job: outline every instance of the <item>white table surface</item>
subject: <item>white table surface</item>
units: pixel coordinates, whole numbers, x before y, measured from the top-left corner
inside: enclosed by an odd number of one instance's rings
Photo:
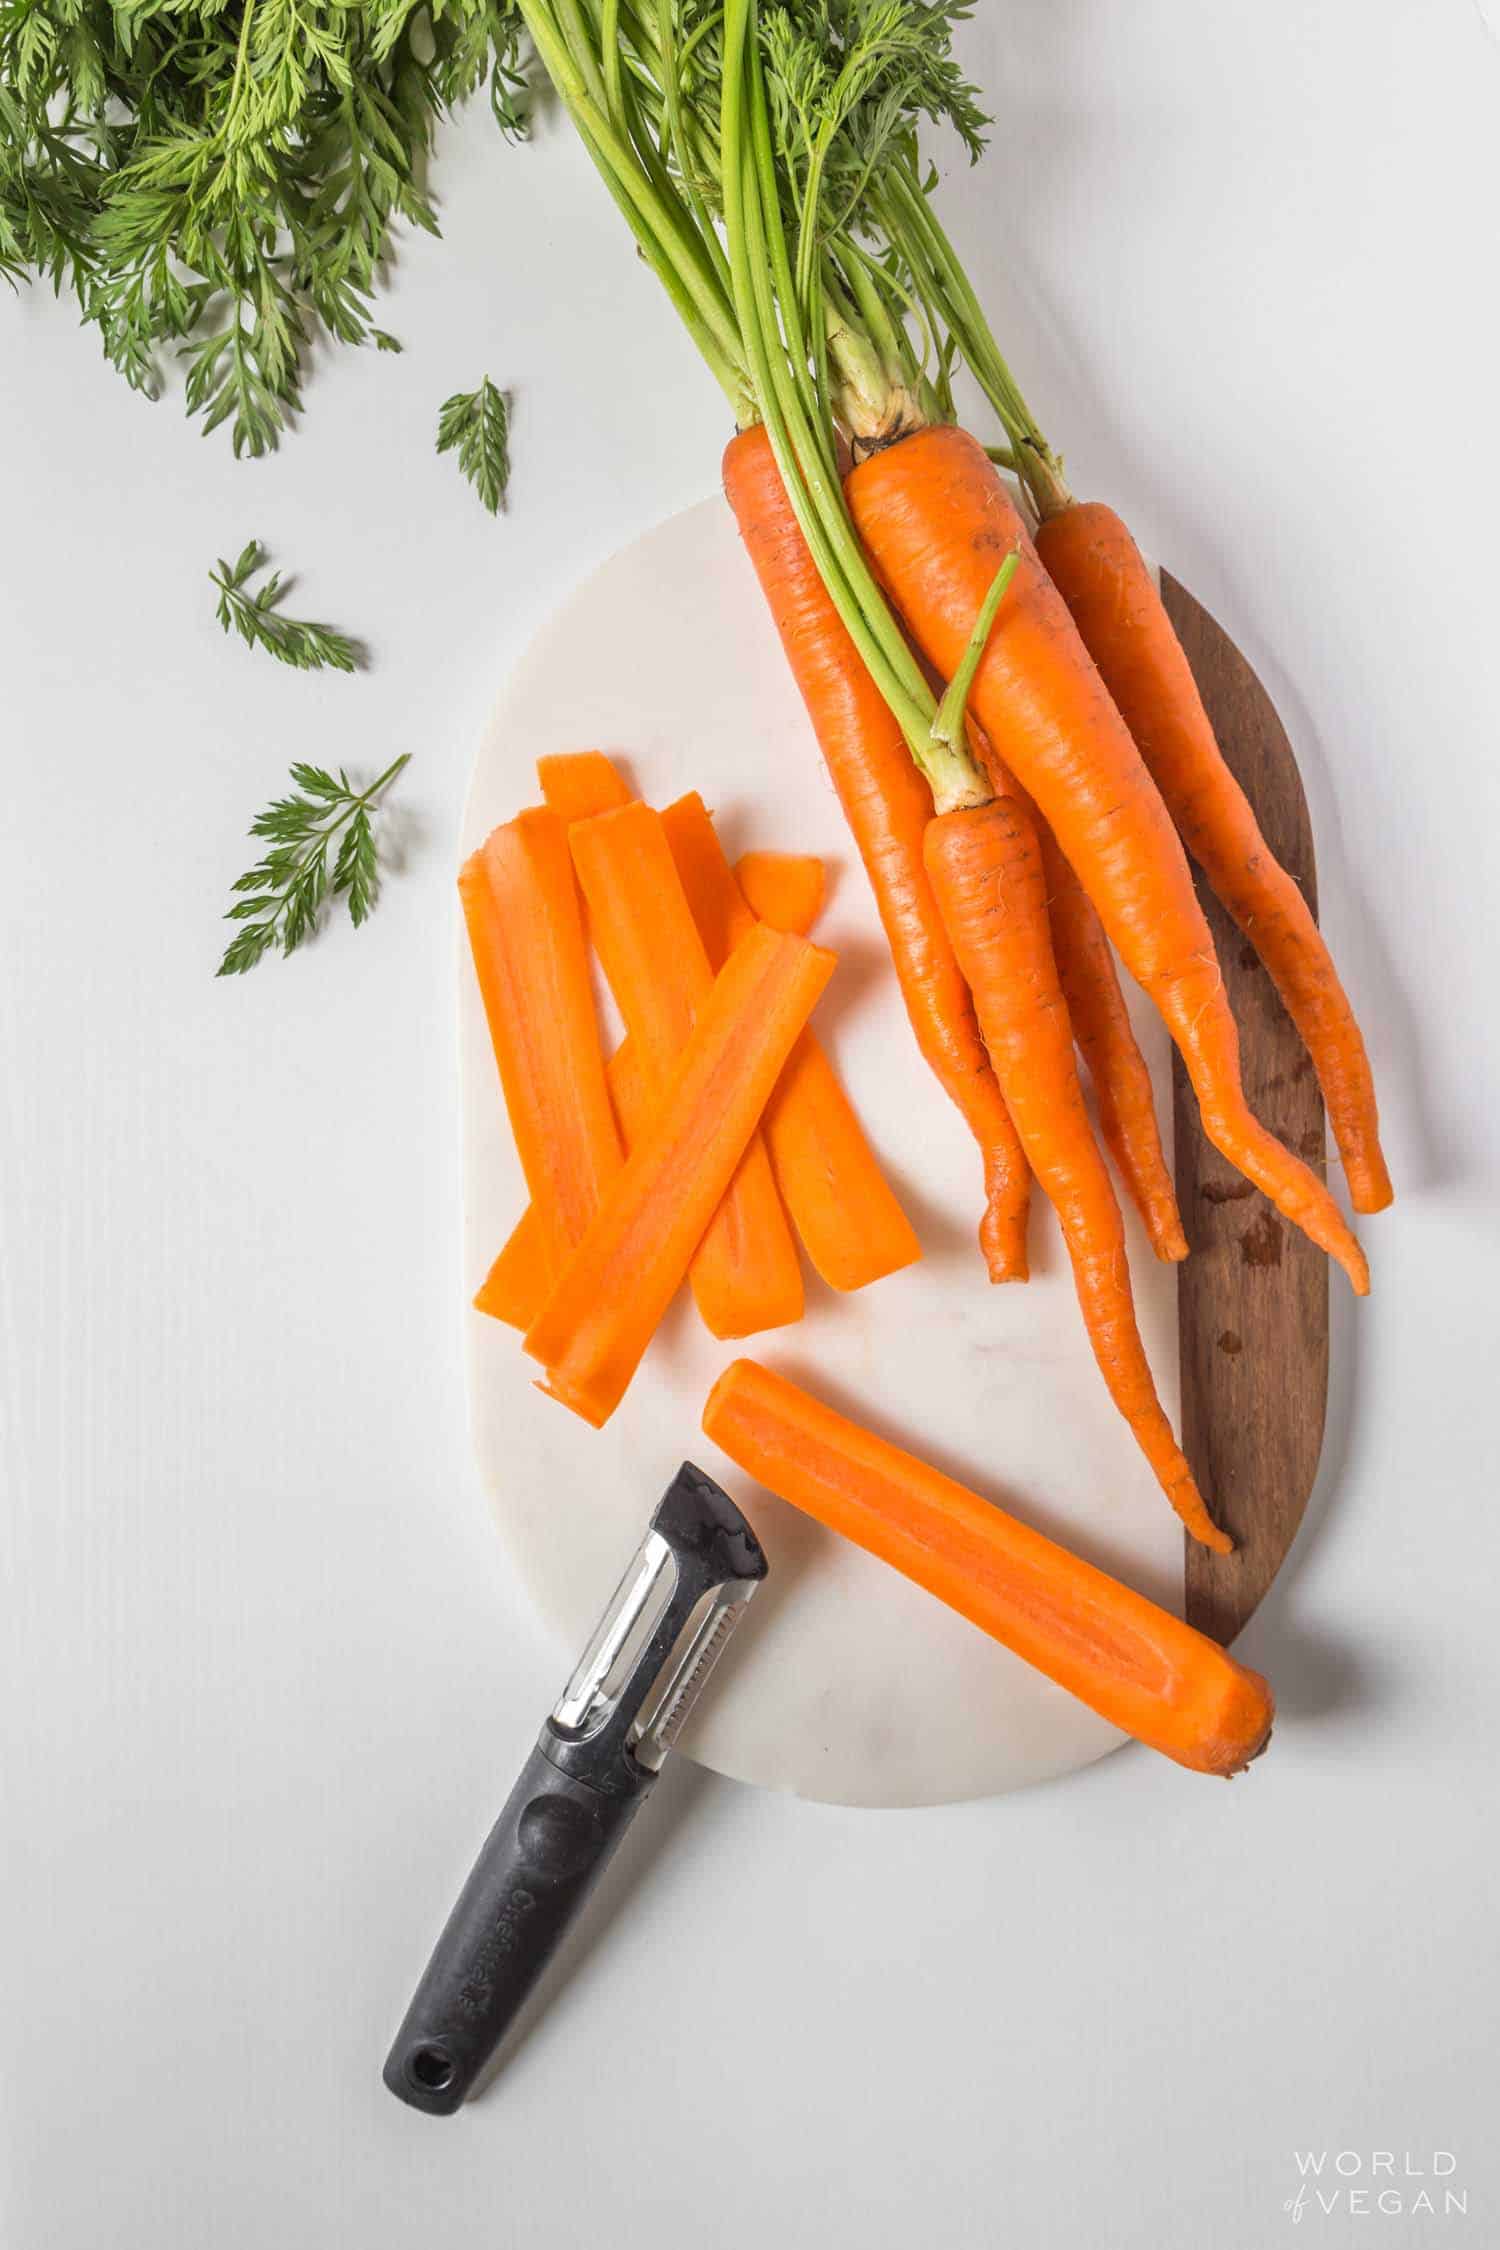
[[[0,1536],[5,1560],[0,2240],[11,2250],[410,2250],[418,2244],[897,2245],[1258,2249],[1281,2238],[1299,2150],[1453,2152],[1469,2218],[1393,2220],[1387,2240],[1495,2240],[1500,2187],[1493,2132],[1496,1562],[1493,1271],[1500,1240],[1500,1076],[1493,996],[1500,658],[1492,539],[1500,54],[1473,0],[1016,0],[983,9],[966,48],[1009,119],[983,172],[952,182],[956,227],[1078,488],[1112,497],[1259,664],[1294,733],[1316,818],[1326,922],[1369,1030],[1402,1201],[1369,1229],[1377,1293],[1356,1319],[1340,1296],[1326,1470],[1294,1561],[1244,1641],[1283,1702],[1274,1755],[1228,1789],[1131,1750],[1066,1783],[936,1813],[844,1813],[671,1771],[555,1992],[486,2099],[445,2125],[400,2109],[378,2067],[429,1940],[555,1686],[555,1662],[507,1576],[468,1452],[461,1375],[452,858],[469,759],[506,664],[581,571],[714,481],[723,415],[577,151],[558,128],[511,152],[477,112],[441,146],[444,241],[409,250],[385,317],[409,349],[320,365],[298,440],[257,466],[129,395],[45,295],[0,306],[4,816],[0,824]],[[400,873],[371,924],[229,986],[211,976],[246,822],[297,755],[380,763],[405,747]],[[299,679],[219,638],[204,570],[254,531],[300,576],[304,606],[366,634],[378,658],[365,679]],[[517,393],[512,509],[491,525],[429,442],[439,400],[487,368]],[[1347,2198],[1298,2240],[1362,2240]]]

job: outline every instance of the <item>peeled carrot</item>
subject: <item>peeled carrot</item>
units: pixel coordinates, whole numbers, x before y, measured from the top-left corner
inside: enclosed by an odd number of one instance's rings
[[[547,1371],[546,1388],[597,1428],[617,1405],[733,1178],[772,1090],[835,965],[835,956],[803,939],[773,932],[757,923],[716,979],[648,1126],[524,1343]]]
[[[475,1309],[523,1332],[528,1329],[545,1303],[556,1275],[548,1258],[542,1225],[534,1207],[529,1204],[493,1263],[473,1301]],[[650,1101],[636,1051],[628,1039],[608,1058],[606,1079],[623,1146],[627,1153],[637,1143],[649,1118]]]
[[[900,1571],[1079,1699],[1110,1723],[1194,1771],[1226,1776],[1239,1772],[1267,1746],[1275,1714],[1270,1684],[1194,1628],[912,1455],[862,1427],[754,1361],[740,1358],[716,1381],[703,1414],[703,1431],[744,1471],[777,1495]]]
[[[496,828],[460,871],[459,889],[509,1118],[537,1220],[548,1276],[558,1275],[595,1215],[605,1188],[621,1167],[621,1148],[606,1083],[578,896],[563,822],[551,810],[533,809]]]
[[[736,861],[733,872],[740,891],[753,914],[777,929],[808,935],[821,913],[826,893],[826,876],[823,861],[812,855],[773,851],[746,851]]]
[[[1237,1032],[1182,845],[1172,819],[990,460],[974,439],[958,428],[934,425],[877,452],[851,471],[844,486],[856,526],[920,645],[945,675],[956,670],[1001,558],[1020,544],[1020,563],[974,679],[970,707],[1040,810],[1100,914],[1115,948],[1162,1014],[1184,1056],[1209,1140],[1292,1221],[1342,1264],[1357,1294],[1368,1292],[1367,1261],[1324,1184],[1253,1117],[1241,1086]]]
[[[659,815],[637,800],[577,825],[568,832],[598,956],[640,1059],[649,1092],[655,1099],[666,1082],[714,983],[714,973],[677,873]],[[805,1309],[801,1265],[762,1139],[757,1133],[692,1261],[692,1290],[704,1323],[721,1340],[796,1321]]]
[[[931,798],[900,732],[827,593],[783,487],[766,430],[758,425],[735,436],[723,457],[724,486],[875,894],[904,1002],[919,1049],[973,1133],[984,1161],[986,1205],[979,1236],[991,1281],[1025,1280],[1030,1174],[985,1052],[968,993],[938,912],[922,860],[922,834],[932,814]]]
[[[569,824],[630,802],[634,793],[610,759],[597,749],[567,753],[545,754],[536,759],[538,781],[548,806]]]
[[[1004,796],[977,808],[946,813],[928,824],[926,862],[960,964],[970,984],[990,1057],[1032,1169],[1058,1212],[1089,1339],[1106,1384],[1168,1498],[1193,1536],[1220,1553],[1233,1543],[1213,1525],[1159,1401],[1136,1323],[1123,1225],[1113,1187],[1090,1126],[1074,1061],[1073,1033],[1052,953],[1044,878],[1035,829],[1015,800]]]
[[[818,1274],[829,1286],[841,1291],[856,1290],[918,1260],[921,1246],[884,1175],[832,1065],[811,1029],[802,1034],[767,1106],[762,1129],[784,1204]],[[693,791],[665,809],[661,818],[671,852],[714,970],[757,921],[735,879],[702,798]],[[795,904],[804,911],[811,895],[804,885]]]
[[[1106,505],[1075,502],[1042,523],[1037,547],[1186,844],[1226,909],[1263,960],[1315,1063],[1356,1212],[1373,1213],[1389,1205],[1393,1192],[1379,1141],[1378,1114],[1371,1071],[1355,1016],[1303,892],[1271,853],[1243,791],[1224,760],[1188,662],[1154,580],[1124,522]]]

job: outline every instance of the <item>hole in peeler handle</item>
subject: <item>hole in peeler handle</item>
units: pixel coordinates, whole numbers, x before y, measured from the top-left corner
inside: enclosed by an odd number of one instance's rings
[[[428,2092],[441,2092],[451,2086],[457,2075],[457,2068],[452,2059],[440,2048],[428,2045],[416,2048],[407,2059],[406,2070],[409,2080],[415,2085]]]

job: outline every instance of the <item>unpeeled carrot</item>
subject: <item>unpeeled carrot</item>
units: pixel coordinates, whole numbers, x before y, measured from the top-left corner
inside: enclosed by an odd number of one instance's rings
[[[836,610],[788,500],[766,432],[759,424],[733,438],[722,461],[725,489],[872,886],[904,1001],[920,1051],[972,1131],[983,1158],[986,1200],[980,1239],[991,1281],[1025,1280],[1030,1174],[986,1054],[969,997],[922,864],[922,835],[933,811],[930,794],[887,707]]]
[[[638,800],[577,824],[569,831],[575,867],[587,904],[595,947],[654,1100],[666,1083],[714,983],[714,973],[676,870],[660,816]],[[801,1267],[764,1144],[757,1133],[692,1261],[692,1291],[704,1322],[721,1340],[797,1321],[805,1308]]]
[[[1005,796],[980,807],[942,814],[928,825],[925,861],[959,961],[972,990],[986,1046],[1032,1169],[1058,1213],[1089,1339],[1106,1384],[1171,1503],[1192,1535],[1220,1553],[1233,1543],[1213,1525],[1157,1395],[1135,1318],[1123,1222],[1108,1172],[1090,1127],[1074,1059],[1073,1032],[1053,958],[1040,850],[1032,823],[1013,799]]]
[[[551,810],[533,809],[496,828],[460,871],[459,886],[473,957],[516,1145],[539,1226],[542,1251],[549,1277],[558,1275],[595,1215],[604,1189],[621,1167],[621,1149],[605,1077],[578,895],[563,822]]]
[[[1267,1746],[1276,1710],[1269,1683],[1188,1624],[974,1493],[755,1362],[740,1358],[716,1381],[703,1414],[703,1430],[738,1466],[772,1492],[900,1571],[1122,1730],[1192,1770],[1226,1777],[1240,1771]]]
[[[548,806],[569,824],[630,802],[634,793],[607,755],[595,750],[540,755],[536,762],[538,781]]]
[[[856,526],[908,624],[931,661],[949,676],[957,668],[1001,558],[1020,546],[1020,562],[974,679],[969,707],[1037,805],[1096,907],[1119,954],[1161,1012],[1187,1063],[1207,1135],[1228,1161],[1271,1197],[1279,1210],[1342,1264],[1357,1294],[1368,1292],[1367,1261],[1324,1184],[1253,1117],[1240,1084],[1238,1038],[1208,929],[1173,821],[990,459],[969,434],[945,425],[926,428],[874,454],[851,471],[844,485]]]
[[[525,1333],[545,1303],[556,1274],[548,1257],[543,1229],[535,1207],[529,1204],[493,1263],[473,1301],[475,1309]],[[624,1150],[628,1153],[637,1143],[649,1118],[650,1100],[639,1064],[638,1054],[628,1039],[607,1060],[606,1079]]]
[[[829,1287],[845,1292],[861,1288],[918,1260],[921,1247],[885,1176],[825,1051],[810,1029],[802,1034],[767,1106],[762,1129],[782,1199],[816,1271]],[[701,796],[693,791],[666,808],[661,815],[663,829],[712,966],[716,971],[757,920],[735,879]],[[798,914],[806,910],[812,894],[804,885],[791,905]],[[785,888],[777,889],[774,904],[786,906]]]
[[[820,915],[826,894],[826,875],[823,861],[816,856],[782,851],[746,851],[735,862],[733,874],[741,894],[754,915],[777,929],[808,935]]]
[[[1128,529],[1114,511],[1098,503],[1073,503],[1042,523],[1037,548],[1186,843],[1224,906],[1265,964],[1315,1063],[1356,1212],[1374,1213],[1391,1203],[1393,1190],[1381,1149],[1373,1077],[1354,1013],[1306,899],[1271,851],[1240,785],[1225,761],[1192,672],[1158,588]]]
[[[646,1129],[524,1344],[548,1372],[545,1388],[597,1427],[614,1411],[727,1190],[783,1067],[835,965],[835,956],[803,939],[781,935],[758,923],[720,971]]]

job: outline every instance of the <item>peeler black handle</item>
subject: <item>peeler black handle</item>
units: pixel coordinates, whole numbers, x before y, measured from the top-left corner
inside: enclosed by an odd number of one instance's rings
[[[384,2067],[384,2082],[400,2099],[430,2114],[451,2114],[464,2101],[555,1949],[568,1924],[617,1846],[654,1777],[642,1772],[638,1788],[607,1794],[559,1770],[539,1744],[530,1755],[463,1888],[425,1971]]]

